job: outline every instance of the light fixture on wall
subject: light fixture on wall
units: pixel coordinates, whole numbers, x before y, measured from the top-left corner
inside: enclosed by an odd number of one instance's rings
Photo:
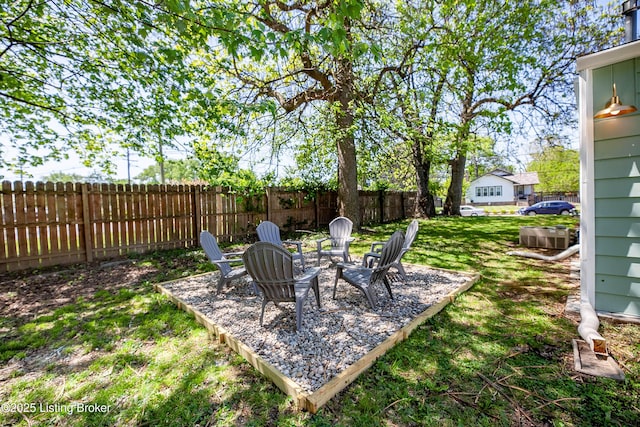
[[[636,107],[632,105],[622,105],[618,96],[617,95],[615,82],[613,85],[613,96],[606,105],[605,108],[599,111],[595,114],[594,118],[600,118],[613,117],[630,113],[637,111]]]

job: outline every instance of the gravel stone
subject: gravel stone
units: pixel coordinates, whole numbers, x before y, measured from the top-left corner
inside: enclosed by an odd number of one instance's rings
[[[394,299],[390,299],[383,284],[377,288],[378,306],[375,310],[370,307],[363,293],[343,280],[338,281],[336,299],[331,298],[337,268],[327,260],[320,265],[322,269],[319,277],[321,308],[317,307],[312,290],[305,303],[302,322],[304,330],[296,332],[294,303],[268,304],[265,310],[263,328],[259,323],[262,299],[255,294],[249,277],[233,282],[216,295],[215,290],[219,272],[182,279],[163,284],[164,288],[196,309],[278,369],[284,375],[292,379],[306,392],[312,393],[349,366],[353,364],[418,315],[464,284],[471,277],[467,274],[450,272],[414,265],[405,265],[407,280],[403,283],[398,275],[391,275]],[[317,261],[314,253],[305,255],[307,265],[315,266]]]

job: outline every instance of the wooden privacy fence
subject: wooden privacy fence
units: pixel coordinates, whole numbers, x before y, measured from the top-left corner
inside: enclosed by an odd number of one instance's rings
[[[3,181],[0,197],[0,272],[47,266],[70,264],[118,257],[128,253],[197,246],[200,230],[208,230],[222,242],[229,242],[254,239],[256,226],[263,220],[270,220],[286,230],[313,229],[327,225],[337,214],[337,196],[335,192],[321,193],[312,198],[307,193],[273,188],[260,195],[236,194],[218,187],[174,185],[117,185],[113,184],[18,182]],[[361,212],[363,224],[401,219],[412,213],[415,193],[389,192],[361,192]]]

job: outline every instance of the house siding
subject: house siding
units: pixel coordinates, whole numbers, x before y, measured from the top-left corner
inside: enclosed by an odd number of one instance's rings
[[[492,175],[485,175],[472,182],[472,183],[467,191],[466,199],[471,202],[481,204],[489,203],[508,202],[514,201],[514,187],[512,182],[498,176]],[[476,187],[495,187],[500,185],[502,188],[502,196],[488,196],[476,197]]]
[[[595,260],[595,309],[604,312],[619,313],[640,317],[640,113],[633,113],[624,116],[594,121],[594,166]],[[637,91],[640,66],[638,58],[593,70],[593,95],[594,109],[600,109],[611,96],[611,85],[615,81],[622,102],[637,105],[640,95]]]

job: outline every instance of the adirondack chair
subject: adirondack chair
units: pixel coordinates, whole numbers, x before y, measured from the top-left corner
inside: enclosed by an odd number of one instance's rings
[[[273,243],[278,246],[291,245],[295,245],[297,250],[297,251],[292,254],[294,260],[298,260],[301,262],[301,266],[304,271],[305,265],[302,249],[302,241],[285,240],[281,240],[280,231],[279,227],[271,221],[263,221],[257,226],[256,230],[260,241]]]
[[[406,280],[406,273],[401,261],[405,253],[409,251],[414,240],[417,234],[419,225],[417,220],[414,219],[409,225],[405,233],[405,241],[401,251],[397,259],[393,262],[391,267],[395,267],[398,271],[403,281]],[[379,261],[381,254],[381,250],[385,242],[375,242],[371,244],[370,252],[364,254],[363,259],[363,265],[372,268],[375,263]]]
[[[241,258],[227,259],[226,256],[238,256],[242,254],[242,252],[229,253],[223,254],[220,249],[214,236],[209,231],[202,231],[200,235],[200,242],[209,260],[217,266],[220,272],[220,277],[215,291],[220,292],[224,285],[236,279],[238,279],[246,275],[247,271],[244,267],[232,268],[231,264],[238,264],[243,262]]]
[[[336,292],[338,280],[341,279],[361,290],[365,295],[371,307],[375,310],[377,303],[377,295],[374,288],[383,282],[390,297],[393,299],[390,283],[387,274],[389,269],[401,251],[405,239],[402,231],[396,231],[385,244],[381,251],[379,263],[373,268],[343,263],[338,263],[334,285],[333,294],[333,298],[336,299]]]
[[[269,242],[257,242],[249,247],[242,256],[247,270],[263,297],[262,308],[260,318],[260,323],[262,327],[265,307],[270,300],[276,305],[281,302],[296,302],[296,330],[302,330],[303,307],[310,289],[313,289],[318,307],[320,307],[320,299],[318,281],[319,268],[311,268],[306,270],[304,274],[298,277],[294,277],[293,258],[291,253],[280,245],[276,245]]]
[[[342,257],[344,263],[350,261],[349,246],[351,242],[355,239],[351,237],[353,222],[345,217],[337,217],[330,222],[329,227],[329,232],[330,236],[316,241],[317,245],[317,265],[320,265],[321,256],[327,256],[331,259],[332,256],[337,256]],[[329,241],[330,246],[324,244]]]

